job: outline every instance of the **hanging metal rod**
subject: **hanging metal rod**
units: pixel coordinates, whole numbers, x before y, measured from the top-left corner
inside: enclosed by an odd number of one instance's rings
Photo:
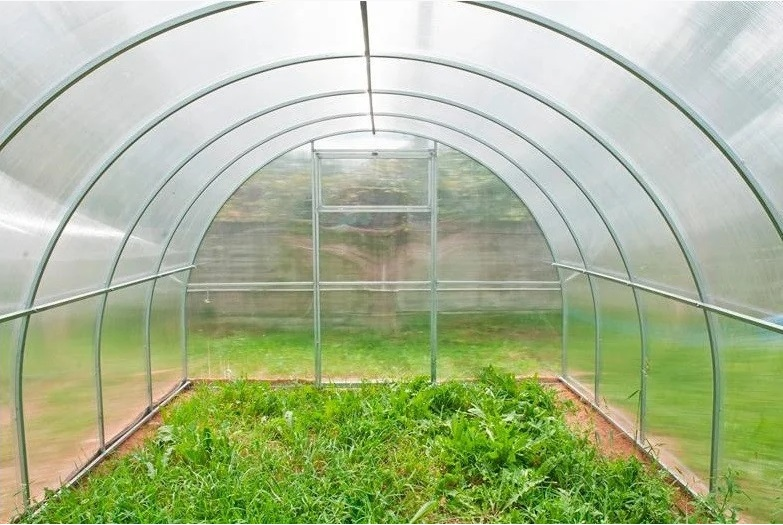
[[[364,43],[364,54],[366,62],[367,80],[367,84],[372,134],[375,135],[376,131],[374,115],[372,82],[371,69],[371,58],[369,36],[369,27],[367,7],[367,1],[360,1],[360,5],[362,20]]]
[[[0,323],[31,315],[86,299],[90,298],[164,277],[185,271],[194,268],[194,264],[185,266],[148,276],[117,284],[54,301],[35,306],[30,308],[9,313],[0,316]]]
[[[566,264],[554,262],[552,265],[559,268],[570,270],[645,291],[660,296],[716,313],[763,328],[783,334],[783,326],[769,321],[737,312],[736,311],[674,293],[659,289],[651,286],[633,282],[607,274]]]

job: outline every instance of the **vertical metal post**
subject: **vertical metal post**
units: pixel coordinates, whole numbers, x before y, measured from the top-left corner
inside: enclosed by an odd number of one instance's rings
[[[639,400],[639,408],[638,439],[639,443],[644,443],[646,434],[647,386],[648,364],[648,340],[646,324],[646,320],[643,309],[643,299],[635,288],[634,293],[637,298],[637,308],[639,313],[640,327],[641,349],[640,383]]]
[[[29,313],[21,319],[17,334],[15,361],[15,374],[13,378],[14,386],[14,405],[16,422],[17,442],[19,457],[20,478],[22,491],[23,503],[25,508],[29,508],[31,503],[30,496],[29,468],[26,444],[26,430],[24,420],[23,397],[23,353],[19,350],[24,348],[29,327],[30,317]]]
[[[594,344],[595,348],[594,367],[594,398],[596,405],[600,406],[599,398],[600,386],[601,362],[601,327],[600,304],[600,295],[599,288],[593,280],[589,273],[587,278],[594,295],[594,311],[595,337]]]
[[[712,356],[713,388],[711,434],[710,471],[709,486],[710,492],[715,492],[718,487],[719,465],[721,439],[722,413],[723,402],[722,390],[723,380],[720,360],[719,343],[717,339],[719,327],[713,313],[701,307],[705,317]]]
[[[437,330],[438,310],[438,284],[437,267],[438,255],[437,236],[438,214],[438,192],[437,159],[437,143],[435,143],[434,150],[430,156],[429,169],[429,192],[430,216],[430,248],[431,252],[430,269],[430,345],[431,383],[436,384],[437,378],[438,334]]]
[[[567,279],[562,278],[564,272],[561,268],[557,268],[558,275],[560,280],[561,302],[561,320],[562,324],[561,345],[561,377],[567,377],[568,373],[567,335],[568,333],[568,307],[566,291],[566,287]]]
[[[183,383],[188,380],[189,375],[188,366],[188,301],[187,288],[192,270],[183,275],[182,282],[180,319],[181,339],[182,371],[182,379]]]
[[[105,425],[102,383],[101,351],[103,319],[104,318],[105,306],[108,300],[109,291],[101,296],[101,303],[103,307],[99,309],[94,330],[93,340],[94,362],[94,368],[96,391],[96,402],[98,425],[98,435],[99,451],[103,452],[105,449]]]
[[[320,227],[319,222],[320,192],[320,161],[315,151],[314,142],[311,142],[312,167],[311,188],[312,230],[312,240],[313,254],[312,258],[313,268],[313,312],[314,346],[315,385],[320,387],[322,383],[321,325],[320,296],[320,244],[319,233]]]
[[[147,386],[147,391],[148,411],[152,409],[153,405],[152,371],[151,356],[151,322],[153,303],[155,290],[158,279],[154,279],[150,285],[150,291],[148,292],[144,317],[144,349],[145,371]]]

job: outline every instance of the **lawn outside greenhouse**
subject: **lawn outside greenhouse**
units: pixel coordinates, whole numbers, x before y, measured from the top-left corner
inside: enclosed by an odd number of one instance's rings
[[[564,523],[783,522],[783,177],[783,3],[709,2],[652,3],[326,2],[16,2],[0,6],[0,521],[85,523],[152,522],[557,522]]]

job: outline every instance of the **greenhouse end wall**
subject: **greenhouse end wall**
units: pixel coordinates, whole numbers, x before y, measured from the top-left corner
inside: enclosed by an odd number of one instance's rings
[[[343,383],[365,380],[398,380],[421,375],[441,379],[473,377],[482,366],[496,365],[517,375],[556,374],[560,360],[560,288],[547,242],[529,211],[499,178],[472,159],[441,144],[391,134],[386,139],[398,149],[378,149],[385,143],[376,136],[363,139],[376,149],[357,149],[361,135],[316,142],[279,158],[251,176],[222,207],[202,241],[189,287],[190,370],[193,377],[225,378],[300,379]],[[318,332],[320,345],[313,343]]]

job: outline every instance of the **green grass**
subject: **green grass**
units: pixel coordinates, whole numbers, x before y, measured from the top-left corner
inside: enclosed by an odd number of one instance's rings
[[[558,312],[530,314],[491,313],[440,315],[438,321],[438,379],[474,378],[481,368],[490,365],[517,375],[554,374],[559,370],[560,350],[560,316]],[[234,325],[214,324],[202,319],[194,322],[189,343],[190,375],[194,377],[288,379],[312,379],[314,375],[314,355],[312,330],[260,326],[252,328],[241,322]],[[322,368],[325,379],[387,379],[396,380],[430,374],[429,315],[401,315],[396,330],[385,330],[364,326],[326,326],[322,332]]]
[[[386,385],[364,385],[356,389],[298,387],[272,388],[262,383],[243,381],[198,385],[192,395],[164,412],[164,423],[144,447],[124,457],[111,459],[81,485],[52,498],[37,515],[22,515],[24,522],[414,522],[666,522],[696,520],[705,516],[681,516],[674,510],[672,489],[657,472],[650,471],[635,459],[609,460],[599,455],[585,437],[569,431],[554,393],[534,380],[517,381],[511,376],[485,368],[476,383],[448,382],[432,387],[426,379]]]
[[[780,378],[783,373],[783,338],[736,321],[719,318],[720,365],[722,373],[723,404],[720,448],[719,476],[731,473],[740,492],[733,503],[744,511],[747,519],[758,522],[780,522],[783,518],[783,431],[783,403],[779,394]],[[712,392],[712,364],[701,311],[683,308],[677,311],[662,303],[648,313],[648,336],[649,340],[647,424],[654,444],[675,453],[680,460],[703,479],[708,480],[711,444]],[[609,404],[625,411],[633,419],[638,416],[639,366],[640,362],[638,324],[631,313],[610,312],[603,317],[600,398]],[[587,379],[587,386],[592,387],[594,368],[593,333],[589,313],[574,311],[569,318],[569,370],[575,376]]]

